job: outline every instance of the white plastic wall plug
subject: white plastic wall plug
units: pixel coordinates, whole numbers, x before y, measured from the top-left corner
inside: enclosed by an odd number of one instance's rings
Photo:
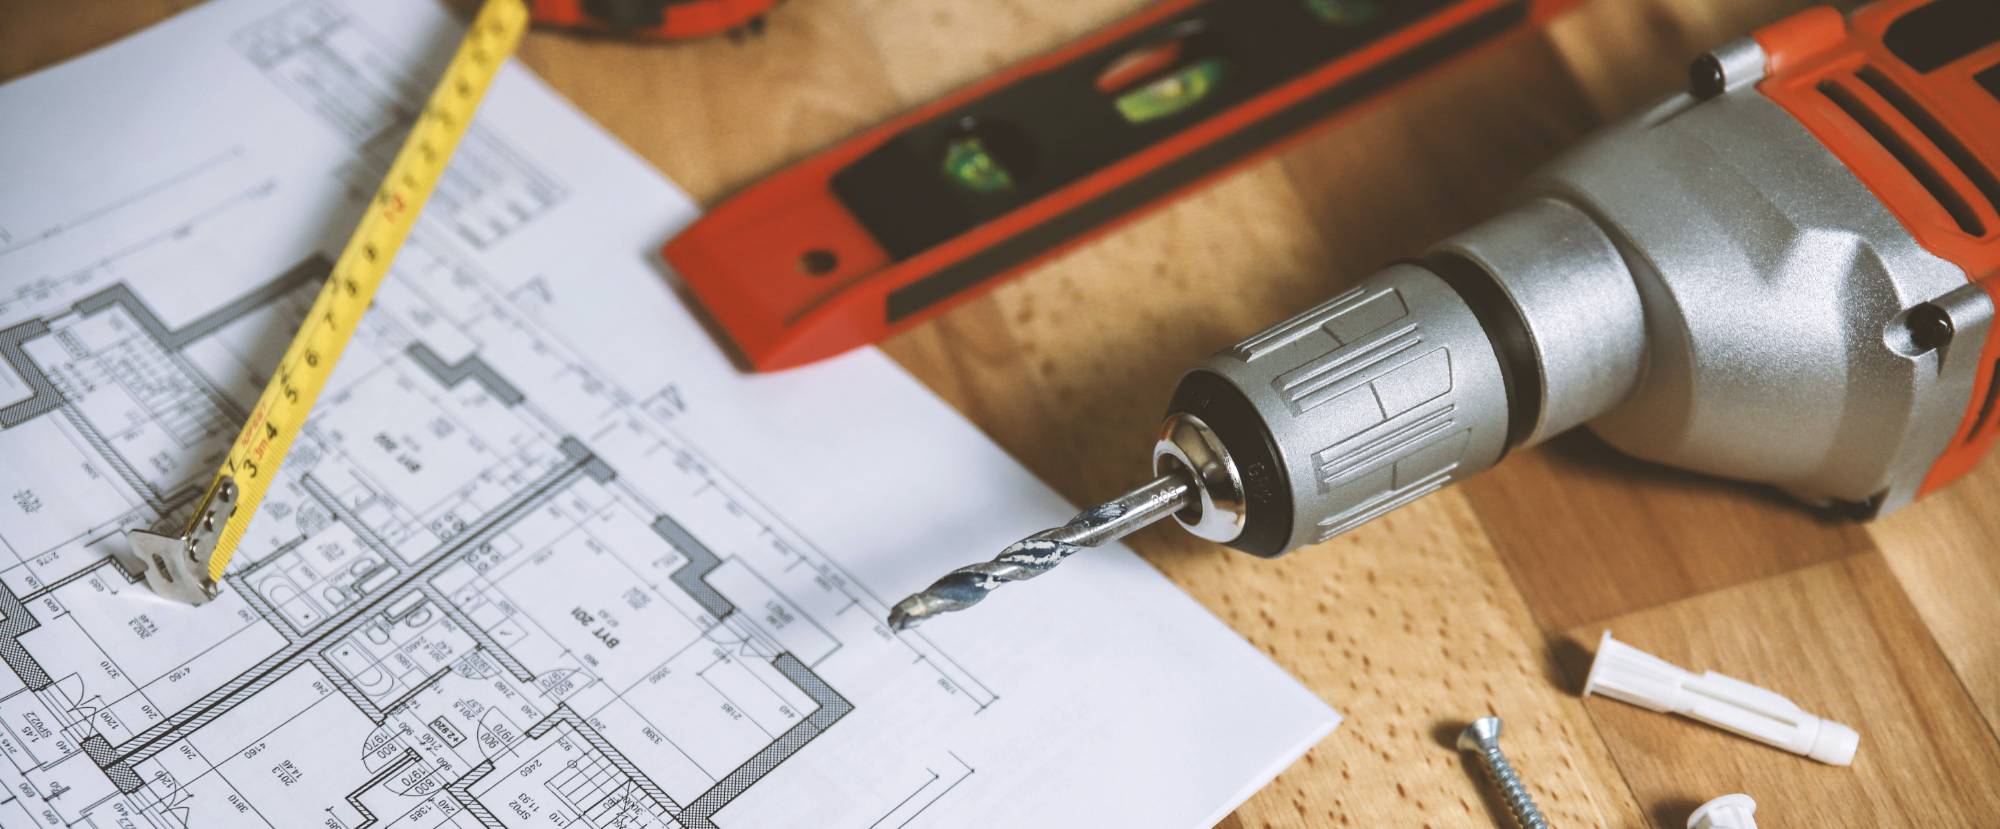
[[[1832,765],[1850,765],[1858,745],[1859,733],[1842,724],[1811,715],[1786,698],[1768,690],[1712,671],[1698,675],[1614,639],[1608,630],[1602,636],[1583,694],[1599,694],[1660,712],[1676,713],[1752,739]]]

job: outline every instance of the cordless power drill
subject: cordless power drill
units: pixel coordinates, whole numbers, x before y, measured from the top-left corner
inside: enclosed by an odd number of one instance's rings
[[[1969,471],[2000,434],[2000,54],[2000,6],[1992,0],[1881,0],[1846,17],[1828,8],[1805,11],[1696,60],[1689,90],[1603,133],[1533,177],[1510,210],[1204,361],[1181,379],[1152,457],[1157,480],[1010,547],[996,559],[957,570],[893,608],[895,628],[973,604],[1001,584],[1041,574],[1081,548],[1104,543],[1170,515],[1192,533],[1267,558],[1331,538],[1580,424],[1631,456],[1712,475],[1773,485],[1802,501],[1864,519],[1897,509]]]

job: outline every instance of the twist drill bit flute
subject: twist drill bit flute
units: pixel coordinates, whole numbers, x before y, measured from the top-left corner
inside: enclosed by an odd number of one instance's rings
[[[1695,63],[1690,90],[1584,144],[1531,179],[1509,210],[1197,365],[1182,377],[1153,457],[1154,483],[1013,546],[994,561],[958,570],[893,609],[896,628],[975,603],[1001,584],[1040,575],[1084,546],[1102,544],[1169,515],[1193,534],[1265,558],[1327,540],[1498,463],[1505,455],[1586,423],[1604,443],[1642,460],[1767,485],[1836,515],[1865,519],[1896,510],[1969,471],[2000,438],[2000,232],[1967,242],[1987,220],[1968,212],[1958,227],[1938,211],[1941,198],[2000,208],[2000,144],[1971,142],[2000,126],[2000,88],[1962,73],[1925,73],[1889,56],[1881,34],[1889,19],[1927,17],[1926,26],[1969,28],[1989,4],[1885,0],[1858,12],[1853,28],[1832,9],[1816,9],[1714,50]],[[1931,136],[1977,188],[1930,192],[1912,185],[1904,162],[1828,99]]]
[[[1118,498],[1082,511],[1064,525],[1039,532],[1007,547],[995,559],[955,569],[922,591],[905,599],[890,609],[889,624],[897,631],[910,629],[933,616],[970,607],[1005,583],[1029,579],[1045,573],[1082,549],[1109,543],[1195,504],[1195,486],[1184,472],[1174,471]]]

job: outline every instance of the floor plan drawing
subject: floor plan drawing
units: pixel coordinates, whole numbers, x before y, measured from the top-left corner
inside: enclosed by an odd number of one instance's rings
[[[1011,795],[1051,772],[1034,751],[1087,764],[1077,779],[1157,775],[1091,757],[1098,743],[1160,731],[1147,712],[1107,713],[1155,688],[1188,710],[1231,704],[1246,670],[1283,704],[1242,706],[1241,777],[1171,808],[1204,816],[1332,726],[1332,714],[1151,574],[1133,600],[1213,653],[1216,680],[1185,682],[1143,644],[1057,640],[1040,647],[1095,667],[1061,672],[977,638],[893,634],[872,559],[827,500],[871,501],[828,474],[876,451],[823,440],[806,414],[838,397],[737,378],[637,256],[660,219],[605,220],[631,204],[684,204],[656,178],[629,185],[636,161],[608,175],[547,148],[587,140],[600,157],[616,150],[521,72],[497,93],[368,313],[240,546],[218,599],[197,609],[161,600],[112,561],[130,527],[179,528],[329,269],[343,230],[422,91],[405,53],[429,54],[452,30],[429,5],[361,0],[211,3],[115,50],[179,56],[191,38],[212,44],[178,72],[227,77],[265,132],[202,132],[162,142],[155,163],[123,176],[67,177],[58,163],[37,164],[44,202],[0,201],[0,825],[58,827],[667,827],[966,825],[1058,810],[1081,819],[1117,799],[1029,803]],[[599,323],[625,300],[590,285],[615,277],[643,292],[647,322]],[[1012,707],[1080,681],[1103,687],[1102,705]],[[933,450],[999,455],[953,422],[939,421]],[[915,401],[916,387],[872,362],[858,369],[887,396]],[[567,243],[593,232],[587,248],[610,250],[627,274],[602,276]],[[0,116],[45,89],[0,87]],[[108,58],[57,72],[130,72]],[[54,153],[62,141],[9,147],[0,154]]]
[[[464,812],[478,826],[548,812],[587,826],[709,826],[713,814],[845,715],[853,706],[811,670],[853,636],[880,638],[881,606],[844,588],[845,577],[764,520],[661,422],[673,405],[590,383],[593,371],[547,340],[520,343],[535,376],[568,378],[564,393],[600,397],[607,415],[589,435],[571,435],[477,349],[450,360],[415,330],[449,325],[455,344],[532,336],[532,325],[491,295],[448,309],[413,290],[386,289],[286,469],[219,606],[167,620],[121,613],[116,597],[145,589],[105,559],[123,527],[183,520],[257,385],[233,381],[256,356],[239,351],[295,324],[329,263],[315,256],[191,325],[170,329],[122,284],[93,292],[56,317],[23,320],[0,332],[8,364],[36,393],[6,408],[5,454],[59,452],[77,459],[75,481],[7,481],[16,510],[56,497],[103,510],[81,535],[33,534],[34,522],[12,523],[3,536],[15,559],[0,575],[0,650],[19,685],[0,701],[0,748],[28,767],[37,814],[71,825],[109,800],[165,826],[192,819],[194,802],[240,806],[273,825],[433,825]],[[364,785],[309,798],[220,789],[219,768],[286,751],[286,740],[316,741],[332,730],[362,735],[349,758]],[[146,665],[108,656],[106,640],[158,637],[201,643],[196,658]],[[926,662],[975,709],[991,695],[938,657]],[[654,480],[634,486],[596,446],[651,459]],[[274,782],[348,779],[320,768],[276,773]],[[453,267],[419,246],[411,267]],[[644,713],[665,706],[678,714],[657,723]]]

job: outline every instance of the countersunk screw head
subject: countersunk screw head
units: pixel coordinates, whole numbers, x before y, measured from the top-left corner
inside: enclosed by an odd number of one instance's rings
[[[1458,737],[1457,748],[1462,751],[1478,751],[1496,741],[1500,735],[1502,728],[1501,719],[1495,716],[1487,716],[1474,721],[1465,728]]]

